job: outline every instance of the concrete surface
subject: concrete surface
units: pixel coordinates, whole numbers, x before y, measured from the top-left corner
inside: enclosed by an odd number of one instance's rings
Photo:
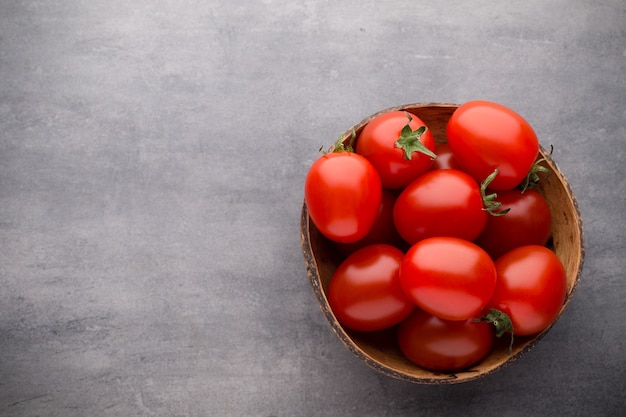
[[[443,1],[336,1],[64,0],[50,1],[4,0],[0,7],[0,416],[616,416],[625,411],[626,378],[624,253],[625,215],[626,3],[620,0]],[[397,104],[424,101],[462,102],[480,97],[512,106],[533,124],[544,146],[555,145],[554,156],[577,192],[585,224],[587,253],[583,277],[572,304],[547,337],[520,362],[489,377],[466,384],[440,387],[412,385],[377,374],[355,359],[330,331],[310,289],[301,255],[298,225],[304,176],[321,145],[329,145],[341,131],[375,111]]]

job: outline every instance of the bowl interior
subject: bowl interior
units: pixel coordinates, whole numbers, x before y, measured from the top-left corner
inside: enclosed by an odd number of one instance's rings
[[[371,333],[356,332],[343,327],[337,320],[329,305],[326,293],[332,275],[343,258],[331,242],[320,233],[310,219],[304,203],[301,215],[301,236],[303,252],[310,282],[322,310],[332,329],[346,347],[369,366],[385,375],[412,382],[426,384],[458,383],[478,378],[510,364],[534,346],[550,328],[533,337],[516,337],[511,356],[507,353],[509,340],[506,336],[497,341],[491,353],[480,363],[466,370],[452,374],[431,372],[414,365],[403,356],[395,340],[395,329]],[[582,225],[579,209],[574,195],[568,182],[550,156],[541,148],[539,158],[547,158],[542,164],[551,172],[549,176],[542,176],[537,189],[545,198],[550,208],[552,217],[552,235],[548,245],[557,255],[564,264],[567,274],[568,291],[561,313],[568,305],[579,282],[584,256],[584,247]],[[358,135],[365,125],[378,114],[393,110],[407,110],[422,119],[432,132],[437,143],[446,143],[446,129],[447,121],[458,106],[454,104],[419,103],[385,109],[365,119],[346,131],[345,141],[349,139],[353,130]]]

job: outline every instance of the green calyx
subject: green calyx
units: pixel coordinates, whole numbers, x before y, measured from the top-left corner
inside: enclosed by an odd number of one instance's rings
[[[540,180],[539,173],[545,174],[546,176],[550,176],[550,171],[545,167],[539,164],[543,162],[547,161],[547,158],[541,158],[536,161],[532,166],[527,175],[525,179],[518,187],[524,193],[527,189],[531,189],[535,188]],[[552,155],[554,149],[552,145],[550,147],[549,157]]]
[[[323,146],[319,148],[319,152],[326,154],[329,153],[352,152],[354,152],[354,143],[356,139],[356,132],[352,129],[350,140],[345,145],[344,141],[346,137],[345,133],[340,134],[335,143],[327,150],[329,151],[324,151]]]
[[[507,332],[509,332],[511,336],[508,352],[510,356],[512,353],[512,348],[514,341],[514,330],[512,322],[509,316],[505,313],[497,309],[491,308],[486,316],[475,320],[477,323],[482,321],[487,322],[493,325],[495,329],[495,335],[499,338]]]
[[[412,119],[411,115],[407,112],[405,112],[408,119],[407,123],[403,128],[399,137],[395,143],[395,146],[403,150],[405,159],[411,161],[413,152],[420,152],[434,159],[438,156],[425,146],[421,141],[421,137],[427,130],[427,126],[421,126],[414,131],[410,126]]]
[[[493,173],[488,176],[481,184],[480,189],[481,196],[483,200],[484,209],[491,215],[496,216],[501,216],[507,214],[510,210],[510,208],[500,210],[503,203],[496,201],[497,195],[496,193],[487,194],[486,192],[489,184],[495,179],[499,171],[496,168]]]

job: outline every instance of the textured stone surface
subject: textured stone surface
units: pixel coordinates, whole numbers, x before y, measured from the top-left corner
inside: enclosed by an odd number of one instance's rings
[[[626,65],[626,7],[622,0],[492,2],[344,1],[118,1],[4,1],[0,6],[0,416],[476,416],[615,416],[626,407],[624,236]],[[587,252],[584,273],[574,301],[546,338],[517,364],[484,379],[456,386],[416,386],[379,375],[354,358],[332,334],[313,297],[301,256],[298,226],[304,176],[321,145],[329,145],[341,131],[377,110],[398,104],[426,101],[460,102],[480,98],[512,106],[533,124],[544,146],[555,145],[554,156],[577,192],[585,224]]]

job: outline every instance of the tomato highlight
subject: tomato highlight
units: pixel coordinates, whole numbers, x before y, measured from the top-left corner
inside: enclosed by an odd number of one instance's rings
[[[430,237],[441,236],[457,237],[471,241],[478,237],[483,230],[487,222],[488,213],[484,210],[483,199],[478,185],[471,176],[458,170],[447,169],[428,172],[419,177],[403,190],[397,199],[394,208],[394,223],[399,233],[405,241],[411,244]]]
[[[412,362],[423,368],[440,372],[454,372],[466,369],[479,362],[491,351],[494,341],[493,327],[486,323],[477,322],[472,319],[460,321],[447,321],[423,311],[416,309],[400,326],[398,330],[398,343],[403,354]]]
[[[497,277],[494,263],[486,252],[473,243],[466,240],[452,237],[432,237],[418,242],[409,249],[405,256],[400,269],[400,281],[405,294],[420,308],[442,319],[449,320],[466,320],[477,316],[484,308],[494,293]]]
[[[382,199],[382,187],[379,176],[374,168],[366,159],[359,155],[351,152],[327,153],[316,160],[310,168],[305,181],[305,199],[310,217],[320,232],[330,239],[338,242],[347,243],[357,242],[368,234],[376,219]]]
[[[526,336],[537,334],[549,327],[559,315],[566,297],[567,285],[565,268],[555,253],[543,246],[535,245],[529,245],[517,248],[501,256],[495,263],[498,278],[493,297],[488,301],[487,308],[500,310],[508,315],[512,323],[515,335]]]
[[[490,186],[494,190],[508,190],[514,188],[524,181],[537,157],[539,150],[539,144],[536,134],[530,124],[521,116],[511,109],[500,104],[487,101],[477,100],[462,104],[452,115],[448,122],[446,132],[449,145],[455,158],[464,170],[478,181],[481,181],[497,169],[499,173]]]
[[[372,331],[381,330],[398,324],[413,310],[414,306],[402,291],[399,280],[399,269],[404,254],[398,249],[389,245],[379,244],[366,247],[355,252],[343,261],[332,276],[328,290],[328,297],[329,303],[339,322],[351,329],[359,331]]]

